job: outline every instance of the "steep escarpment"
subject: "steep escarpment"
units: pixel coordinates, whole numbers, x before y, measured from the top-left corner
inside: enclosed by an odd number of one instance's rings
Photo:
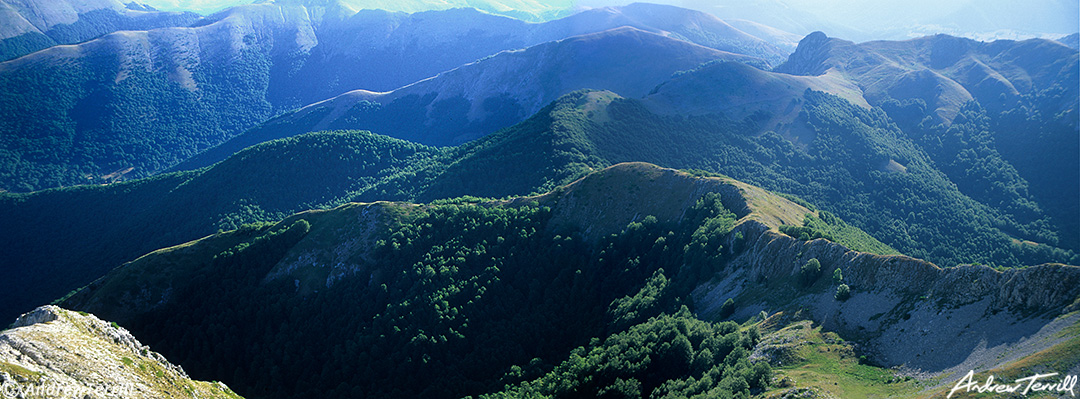
[[[55,306],[44,306],[22,315],[13,325],[11,329],[0,332],[0,382],[3,386],[5,396],[22,398],[97,397],[152,398],[173,397],[240,398],[221,382],[210,383],[191,380],[181,367],[168,362],[163,356],[143,345],[125,329],[101,320],[92,315],[65,310]]]
[[[876,363],[956,378],[954,371],[974,369],[980,371],[1003,366],[1068,341],[1065,329],[1080,322],[1077,306],[1080,301],[1080,267],[1050,264],[1000,271],[984,266],[966,265],[943,269],[929,262],[904,256],[884,256],[852,251],[841,245],[824,240],[801,241],[769,229],[760,223],[746,221],[735,228],[729,245],[735,245],[734,234],[742,234],[744,251],[728,263],[728,273],[696,289],[696,300],[700,311],[706,314],[719,314],[722,301],[732,297],[740,306],[734,317],[748,317],[762,310],[772,313],[801,310],[822,327],[863,344],[860,350]],[[808,283],[801,268],[813,258],[820,262],[821,271]],[[833,298],[840,282],[850,287],[852,294],[848,300]],[[830,279],[836,269],[840,269],[841,282]]]

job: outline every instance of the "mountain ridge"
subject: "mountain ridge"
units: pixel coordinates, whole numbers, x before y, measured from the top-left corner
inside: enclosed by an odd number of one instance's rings
[[[82,43],[55,46],[0,63],[0,308],[0,318],[19,318],[0,334],[0,394],[19,397],[239,397],[230,387],[253,397],[512,399],[553,397],[774,399],[852,397],[945,397],[959,380],[1016,381],[1035,374],[1063,376],[1062,389],[1080,373],[1080,143],[1080,52],[1070,46],[1077,38],[981,41],[941,34],[900,41],[851,42],[814,32],[801,39],[769,27],[675,7],[641,3],[594,9],[543,23],[513,18],[503,6],[535,0],[478,0],[477,7],[407,13],[364,9],[359,4],[413,8],[413,0],[259,0],[177,26],[115,31],[122,23],[173,21],[139,2],[118,7],[115,0],[65,0],[34,18],[65,37],[94,36]],[[0,0],[0,35],[33,25],[9,4],[45,4],[40,0]],[[0,47],[0,52],[43,43],[34,38]],[[533,4],[531,18],[543,19],[552,5]],[[762,10],[784,3],[761,0]]]
[[[6,61],[53,46],[78,43],[120,30],[142,30],[191,24],[199,19],[200,15],[190,12],[164,12],[134,1],[126,3],[116,0],[71,0],[42,2],[37,0],[20,2],[4,1],[0,5],[0,61]]]
[[[458,8],[473,8],[488,13],[520,19],[529,22],[537,23],[559,18],[572,13],[568,3],[556,1],[503,0],[467,0],[411,1],[359,0],[264,0],[265,3],[288,5],[315,6],[327,3],[335,3],[342,7],[355,11],[366,9],[377,9],[392,12],[401,12],[412,13],[428,11],[439,11]]]
[[[91,280],[106,267],[127,261],[148,251],[201,237],[220,229],[234,229],[245,223],[276,220],[304,209],[333,207],[349,201],[410,200],[425,202],[462,196],[499,197],[549,191],[595,170],[618,162],[643,161],[721,172],[824,204],[828,211],[877,236],[897,250],[948,265],[975,262],[1012,266],[1074,259],[1070,252],[1047,244],[1019,244],[995,222],[1011,216],[965,195],[930,161],[930,157],[894,126],[881,109],[865,109],[824,93],[785,91],[781,112],[788,104],[802,108],[771,133],[765,118],[735,114],[748,119],[732,120],[719,113],[688,116],[657,114],[649,110],[649,100],[624,99],[610,92],[578,92],[562,97],[522,123],[458,147],[434,148],[367,133],[325,133],[304,135],[255,145],[210,168],[114,185],[0,195],[4,217],[15,222],[4,233],[20,251],[3,251],[5,264],[47,265],[36,269],[13,269],[53,289],[18,294],[21,285],[0,291],[9,295],[5,302],[47,301]],[[1037,221],[1023,226],[1030,239],[1052,238],[1057,230],[1045,230]],[[118,212],[114,203],[135,203],[140,211]],[[867,186],[888,187],[892,191],[869,190],[857,201],[849,193],[863,193]],[[125,239],[130,230],[152,238],[135,242]],[[63,218],[94,214],[74,226]],[[57,253],[56,248],[74,242],[83,246]],[[676,78],[693,82],[693,74],[713,72],[706,69]],[[908,234],[886,227],[897,223],[907,226]],[[57,230],[83,238],[76,240],[56,235]],[[805,183],[805,176],[815,176],[815,184]],[[866,213],[867,206],[885,211]],[[744,72],[757,70],[732,64]],[[61,268],[80,273],[57,273]],[[943,210],[940,203],[956,204]]]
[[[551,209],[546,224],[534,227],[540,236],[572,237],[573,242],[616,253],[605,237],[631,237],[637,229],[695,223],[692,214],[704,198],[713,198],[734,211],[729,231],[708,239],[706,246],[721,248],[713,260],[717,263],[691,282],[694,309],[705,319],[724,320],[717,313],[723,298],[734,298],[739,305],[733,317],[745,318],[764,310],[771,315],[804,309],[812,320],[870,347],[862,352],[887,366],[902,365],[947,377],[954,366],[978,363],[979,370],[1004,366],[1067,341],[1059,336],[1034,346],[1017,345],[1026,337],[1052,337],[1076,321],[1075,303],[1080,294],[1080,278],[1080,267],[1048,265],[999,272],[983,265],[943,269],[922,260],[896,255],[885,256],[861,253],[822,239],[801,241],[776,231],[789,223],[801,224],[800,216],[814,211],[749,185],[721,177],[700,177],[643,163],[627,163],[611,166],[544,195],[506,200],[418,205],[399,203],[346,204],[336,209],[296,214],[273,225],[251,230],[221,233],[178,247],[160,250],[121,267],[66,300],[63,304],[139,325],[155,318],[167,324],[170,301],[186,299],[169,293],[185,292],[184,283],[203,279],[186,277],[186,267],[205,267],[215,252],[256,236],[291,237],[248,281],[271,288],[261,292],[308,299],[333,296],[342,289],[363,291],[413,278],[377,267],[382,239],[409,247],[407,242],[385,236],[396,230],[382,230],[397,218],[411,219],[444,208],[453,213],[489,209]],[[831,284],[823,280],[804,289],[792,281],[800,276],[800,266],[811,258],[818,259],[826,276],[838,266],[855,292],[851,303],[832,299]],[[996,332],[996,324],[1025,320],[1025,327],[992,342],[988,356],[979,350],[964,358],[980,338]],[[999,316],[975,323],[958,337],[949,329],[981,318],[986,311]],[[927,337],[926,325],[953,326]],[[1013,357],[995,360],[994,354],[1012,351]],[[863,318],[864,313],[881,311],[881,318]],[[658,235],[674,239],[666,227],[658,229]],[[934,350],[963,342],[955,351]],[[516,270],[511,264],[499,264],[499,269]],[[299,226],[304,235],[289,233]]]
[[[1062,246],[1080,249],[1080,209],[1072,198],[1080,193],[1080,141],[1076,141],[1080,110],[1080,53],[1057,42],[1041,39],[983,42],[943,35],[930,36],[898,42],[878,41],[856,44],[817,32],[807,36],[785,64],[777,67],[777,71],[801,75],[840,74],[858,84],[869,104],[882,107],[907,135],[926,148],[931,156],[965,190],[985,199],[986,183],[971,182],[972,173],[986,165],[986,172],[1011,181],[1007,196],[1028,197],[1017,202],[1035,203],[1060,226]],[[1016,205],[1009,210],[1016,215],[1031,214],[1024,206]]]
[[[504,51],[388,92],[355,90],[304,107],[279,117],[189,159],[171,170],[188,170],[210,165],[245,147],[265,141],[313,131],[343,129],[360,129],[429,145],[457,145],[522,121],[559,97],[581,88],[615,91],[626,97],[641,97],[675,73],[694,68],[705,62],[724,60],[764,66],[759,59],[720,51],[654,34],[631,27],[622,27],[541,44],[524,49]],[[625,65],[645,57],[654,57],[663,60],[632,69],[625,69]]]
[[[858,292],[851,302],[836,302],[828,290],[795,302],[813,309],[811,317],[825,328],[843,335],[858,337],[867,347],[864,351],[881,365],[947,376],[940,384],[958,379],[965,371],[1000,368],[1019,359],[1064,343],[1070,339],[1065,332],[1078,321],[1076,299],[1080,293],[1072,282],[1080,278],[1080,267],[1050,264],[1000,271],[977,265],[942,268],[923,260],[900,255],[885,256],[861,253],[824,240],[802,242],[755,223],[748,223],[732,230],[746,236],[745,253],[731,261],[734,268],[730,276],[699,286],[693,295],[702,315],[717,314],[724,298],[733,298],[744,306],[735,317],[748,317],[763,309],[772,312],[788,300],[783,281],[799,274],[799,267],[811,258],[819,260],[825,273],[835,268],[841,269],[845,283]],[[1001,324],[1015,326],[1006,334],[1000,331]],[[741,287],[736,282],[744,280],[759,282]]]
[[[409,14],[367,10],[356,12],[333,3],[313,8],[256,4],[230,8],[185,27],[116,32],[76,45],[56,46],[0,64],[0,132],[11,132],[0,139],[0,188],[20,192],[78,184],[93,184],[154,175],[280,113],[355,89],[382,91],[397,88],[496,53],[628,25],[643,30],[720,49],[737,51],[779,62],[783,52],[704,13],[666,6],[640,6],[605,9],[535,24],[465,8]],[[654,18],[649,10],[664,11]]]
[[[1075,80],[1076,73],[1067,73],[1071,69],[1076,69],[1077,55],[1069,55],[1076,52],[1049,40],[1033,39],[1022,41],[1001,40],[993,42],[983,42],[941,34],[902,41],[876,41],[857,44],[845,40],[827,37],[824,33],[815,32],[806,36],[800,43],[801,51],[797,50],[786,63],[777,67],[775,71],[797,75],[821,75],[832,69],[844,74],[865,87],[865,94],[872,103],[877,104],[890,97],[900,100],[917,97],[936,109],[939,119],[950,122],[962,104],[976,98],[985,107],[995,108],[1009,99],[1050,87],[1055,80],[1064,76],[1066,80]],[[899,92],[907,79],[937,81],[944,85],[943,92],[929,96]],[[1046,58],[1035,62],[1023,58],[1020,54],[1035,55]],[[1075,108],[1076,100],[1062,106]],[[1005,95],[1006,99],[998,99],[998,95]],[[1040,48],[1036,52],[1029,48]]]

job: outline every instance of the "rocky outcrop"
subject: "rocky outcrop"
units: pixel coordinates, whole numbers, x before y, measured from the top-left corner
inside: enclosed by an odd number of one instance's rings
[[[998,309],[1007,307],[1016,310],[1033,312],[1048,311],[1052,312],[1062,306],[1066,306],[1063,312],[1069,312],[1078,310],[1080,295],[1080,268],[1056,264],[1046,264],[1022,269],[1014,269],[1001,273],[995,273],[987,278],[996,278],[1000,283],[995,292],[995,304]],[[988,274],[985,269],[980,267],[984,275]],[[992,285],[988,288],[994,289]]]
[[[141,343],[125,329],[101,320],[92,315],[68,311],[55,306],[42,306],[19,317],[13,328],[0,333],[0,379],[5,397],[36,398],[76,397],[81,398],[154,398],[173,397],[240,398],[223,384],[192,381],[182,369]]]
[[[777,72],[795,75],[814,76],[824,74],[830,65],[826,64],[830,57],[831,44],[835,39],[831,39],[822,32],[816,31],[804,37],[799,43],[795,52],[790,55],[787,61],[773,70]]]
[[[1080,322],[1080,267],[1050,264],[999,271],[985,266],[967,265],[944,269],[925,261],[905,256],[883,256],[848,250],[844,246],[821,239],[804,242],[774,231],[757,221],[749,220],[737,225],[725,248],[736,248],[735,235],[744,236],[740,252],[732,255],[717,283],[705,283],[694,293],[699,312],[709,315],[728,297],[741,304],[734,318],[748,317],[762,310],[770,312],[789,309],[803,309],[817,324],[863,343],[862,351],[881,364],[947,375],[956,370],[988,369],[1012,362],[1064,342],[1069,336],[1063,330]],[[798,279],[800,267],[813,257],[822,264],[822,276],[814,286],[802,287]],[[854,293],[846,302],[832,298],[836,286],[827,279],[837,267]],[[769,298],[769,291],[785,293],[785,298]]]
[[[821,239],[804,242],[774,231],[754,220],[735,227],[746,239],[746,252],[732,261],[734,267],[748,270],[753,280],[762,278],[779,279],[796,275],[803,264],[813,257],[821,261],[823,273],[827,275],[837,268],[842,270],[844,282],[856,290],[905,297],[924,297],[935,300],[940,307],[957,307],[988,299],[991,311],[1007,310],[1028,313],[1050,313],[1057,315],[1073,310],[1073,305],[1080,297],[1080,267],[1055,264],[1009,269],[1003,272],[986,266],[966,265],[943,269],[927,261],[900,255],[885,256],[852,251],[841,245]]]
[[[43,306],[20,316],[12,326],[14,328],[30,326],[36,324],[50,322],[59,319],[59,313],[54,306]]]

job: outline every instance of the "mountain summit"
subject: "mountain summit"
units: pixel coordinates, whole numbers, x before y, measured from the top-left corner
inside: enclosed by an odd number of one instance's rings
[[[124,3],[119,0],[4,0],[0,2],[0,61],[5,61],[56,45],[78,43],[120,30],[146,30],[164,27],[185,26],[198,20],[201,16],[190,12],[162,12],[135,1]]]

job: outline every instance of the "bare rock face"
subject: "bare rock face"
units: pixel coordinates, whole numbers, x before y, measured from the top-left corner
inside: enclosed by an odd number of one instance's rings
[[[1052,309],[1065,305],[1069,306],[1062,312],[1069,312],[1076,310],[1078,297],[1080,289],[1080,273],[1077,272],[1077,268],[1054,264],[1046,264],[1018,270],[1011,270],[1000,274],[999,278],[1002,282],[997,289],[995,300],[998,307],[1007,307],[1022,311],[1039,312],[1045,309]]]
[[[820,31],[815,31],[804,37],[799,43],[795,52],[789,57],[788,61],[777,67],[777,71],[794,75],[801,75],[814,76],[823,74],[828,68],[827,61],[830,55],[830,38]]]
[[[12,327],[15,328],[28,326],[41,323],[45,323],[57,320],[60,316],[60,309],[55,306],[42,306],[30,312],[21,315],[16,321]]]
[[[1011,363],[1064,342],[1070,336],[1062,332],[1080,321],[1080,267],[1055,264],[1047,264],[999,271],[985,266],[971,265],[943,268],[922,260],[904,256],[885,256],[852,251],[841,245],[821,239],[804,242],[772,230],[757,221],[744,221],[734,229],[745,238],[744,250],[735,254],[715,283],[703,284],[695,293],[695,305],[703,315],[713,314],[727,298],[733,298],[738,305],[734,318],[748,317],[763,310],[770,312],[802,309],[807,317],[828,330],[859,338],[863,351],[880,364],[942,375],[954,375],[957,370],[988,369]],[[836,284],[821,282],[812,287],[802,287],[798,281],[800,266],[813,258],[822,264],[822,276],[831,276],[834,269],[842,270],[843,282],[851,287],[852,297],[844,302],[833,298]],[[764,358],[776,357],[783,345],[776,344],[757,354]],[[784,292],[785,298],[778,300],[760,292]],[[735,242],[727,242],[725,248],[735,248]]]
[[[99,319],[93,315],[73,312],[49,305],[40,307],[19,317],[13,328],[0,333],[0,379],[5,397],[28,398],[52,398],[65,397],[88,398],[156,398],[173,397],[240,398],[223,384],[192,381],[180,367],[170,363],[162,356],[143,345],[125,329]]]
[[[825,273],[837,268],[842,270],[845,283],[860,291],[886,294],[901,297],[930,297],[941,307],[957,307],[985,300],[989,301],[990,311],[1007,310],[1020,313],[1060,315],[1075,310],[1070,307],[1080,296],[1080,267],[1057,264],[1049,264],[1011,269],[1002,272],[986,266],[964,265],[948,268],[941,268],[925,260],[899,255],[886,256],[852,251],[841,245],[821,239],[806,242],[769,230],[767,226],[750,221],[736,227],[747,239],[749,246],[745,252],[732,261],[733,265],[750,273],[755,280],[760,278],[779,279],[797,274],[801,265],[813,257],[820,261]]]

